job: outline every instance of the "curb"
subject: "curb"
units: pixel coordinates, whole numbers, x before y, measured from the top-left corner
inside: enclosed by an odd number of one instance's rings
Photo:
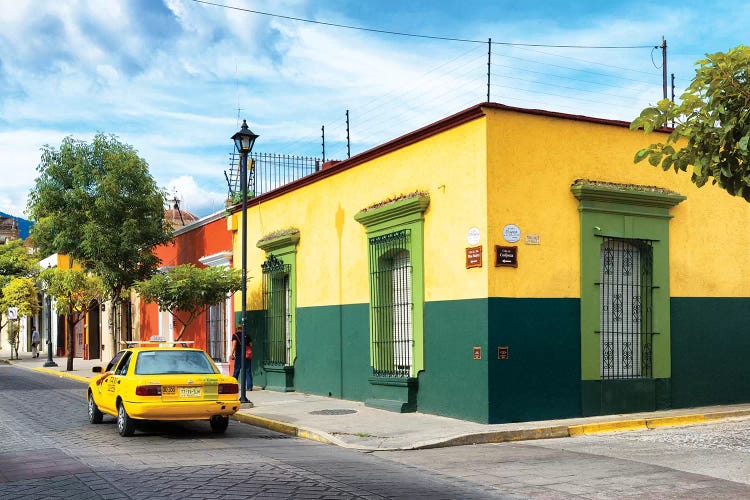
[[[67,378],[79,381],[88,384],[91,378],[72,374],[64,371],[54,370],[47,368],[39,367],[35,367],[30,370],[48,374],[52,375],[56,375],[62,378]]]
[[[750,415],[750,410],[736,410],[699,414],[692,414],[664,417],[659,417],[595,423],[579,425],[569,427],[569,433],[571,437],[588,434],[623,431],[638,430],[645,430],[666,427],[673,427],[700,424],[735,417],[745,417]]]
[[[573,437],[600,433],[655,429],[665,427],[674,427],[700,424],[729,418],[750,416],[750,410],[737,410],[702,414],[694,414],[665,417],[643,418],[567,426],[556,426],[517,430],[470,434],[446,439],[420,443],[404,447],[392,448],[382,448],[345,443],[325,433],[306,429],[293,425],[262,417],[243,413],[238,413],[231,417],[240,422],[293,436],[346,448],[364,451],[406,451],[481,444],[499,443]]]
[[[349,447],[348,445],[334,438],[326,436],[325,433],[319,433],[314,431],[303,429],[297,426],[274,420],[254,415],[238,412],[231,417],[240,422],[259,427],[285,434],[327,444],[333,444],[338,446]]]

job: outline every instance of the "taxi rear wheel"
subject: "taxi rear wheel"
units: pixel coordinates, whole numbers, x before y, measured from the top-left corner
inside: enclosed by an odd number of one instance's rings
[[[210,424],[212,432],[215,433],[220,434],[225,432],[228,426],[229,422],[229,417],[223,416],[212,416],[210,420]]]
[[[119,434],[124,437],[128,437],[133,435],[135,430],[135,423],[132,418],[130,418],[126,411],[122,402],[118,406],[117,425]]]
[[[103,419],[103,415],[94,401],[93,394],[89,393],[88,398],[88,416],[90,424],[97,424],[101,423]]]

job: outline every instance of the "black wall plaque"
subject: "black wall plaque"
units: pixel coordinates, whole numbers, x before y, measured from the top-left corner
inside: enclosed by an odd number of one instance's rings
[[[496,255],[495,266],[498,267],[504,266],[518,268],[517,250],[517,246],[501,246],[495,245]]]

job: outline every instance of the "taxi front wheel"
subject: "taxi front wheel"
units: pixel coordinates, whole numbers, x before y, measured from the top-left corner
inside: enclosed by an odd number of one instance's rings
[[[229,417],[223,416],[212,416],[210,419],[210,426],[213,433],[220,434],[225,432],[228,426],[229,422]]]
[[[88,416],[90,424],[97,424],[101,423],[103,419],[103,415],[94,401],[93,394],[89,393],[88,398]]]
[[[133,435],[135,430],[135,423],[132,418],[130,418],[126,411],[122,402],[121,402],[118,407],[117,423],[118,429],[119,434],[124,437],[128,437]]]

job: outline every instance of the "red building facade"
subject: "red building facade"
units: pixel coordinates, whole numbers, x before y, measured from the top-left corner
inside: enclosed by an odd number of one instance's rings
[[[232,234],[227,228],[226,214],[222,211],[176,229],[174,233],[174,241],[157,247],[154,252],[161,261],[161,268],[165,269],[185,264],[192,264],[198,267],[221,266],[232,267]],[[195,342],[192,346],[206,350],[225,373],[231,373],[229,361],[231,337],[234,322],[231,295],[228,295],[225,301],[210,307],[187,326],[179,340]],[[140,298],[136,301],[138,309],[136,326],[140,339],[147,339],[156,334],[168,340],[177,340],[182,326],[168,311],[160,311],[156,303],[147,303]]]

